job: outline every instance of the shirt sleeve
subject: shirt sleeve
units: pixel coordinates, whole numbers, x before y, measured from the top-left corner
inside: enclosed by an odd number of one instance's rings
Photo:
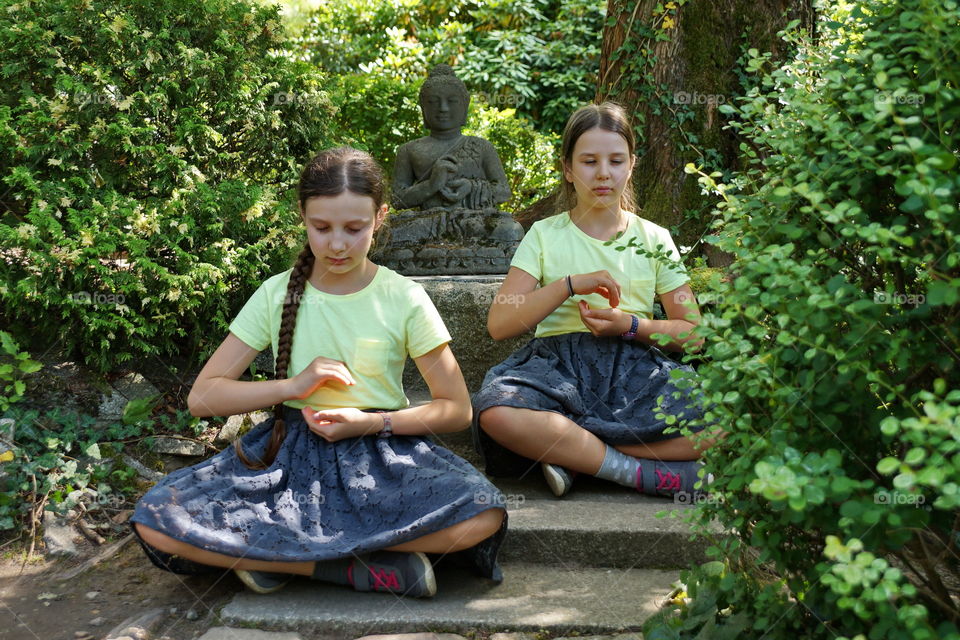
[[[410,311],[407,316],[406,328],[407,350],[411,358],[417,358],[444,344],[450,342],[451,337],[437,309],[422,286],[416,285],[410,289]]]
[[[668,264],[660,260],[656,260],[656,293],[659,295],[676,289],[689,281],[686,270],[681,261],[680,255],[668,231],[664,229],[658,235],[656,245],[662,245],[662,251],[670,256],[674,263]],[[656,246],[652,249],[656,252]]]
[[[543,275],[542,262],[542,246],[539,228],[535,224],[524,236],[515,252],[510,266],[519,268],[542,282]]]
[[[254,293],[245,304],[229,327],[230,331],[251,348],[262,351],[271,345],[271,327],[270,316],[271,310],[268,304],[268,297],[266,289],[266,283],[263,283]]]

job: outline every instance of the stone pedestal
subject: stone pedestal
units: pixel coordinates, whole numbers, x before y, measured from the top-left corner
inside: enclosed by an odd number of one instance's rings
[[[506,274],[514,252],[523,236],[523,229],[508,213],[492,209],[479,210],[459,209],[448,210],[436,208],[422,211],[402,211],[390,216],[371,253],[372,260],[407,276],[498,274]]]

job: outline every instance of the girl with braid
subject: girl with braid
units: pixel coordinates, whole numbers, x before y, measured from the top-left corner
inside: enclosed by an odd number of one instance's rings
[[[138,504],[131,522],[148,556],[158,567],[179,573],[198,573],[218,567],[231,569],[256,593],[277,591],[296,575],[350,586],[359,591],[383,591],[418,597],[434,595],[437,586],[428,554],[454,554],[473,565],[480,574],[499,583],[502,578],[495,558],[507,527],[500,492],[472,466],[424,436],[466,429],[471,419],[470,398],[460,369],[448,345],[450,335],[422,286],[366,258],[375,233],[386,215],[381,171],[369,154],[344,147],[321,152],[303,170],[298,187],[299,212],[309,238],[292,269],[269,278],[251,297],[231,325],[227,337],[200,372],[187,400],[191,412],[198,416],[231,415],[273,405],[273,415],[227,449],[200,464],[171,473],[147,493]],[[402,388],[401,375],[406,355],[412,356],[432,394],[431,403],[411,408]],[[275,380],[239,381],[240,376],[260,351],[271,345],[276,361]]]

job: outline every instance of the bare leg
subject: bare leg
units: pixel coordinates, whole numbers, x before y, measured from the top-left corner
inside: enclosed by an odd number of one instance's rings
[[[224,568],[292,574],[309,576],[313,574],[315,562],[276,562],[234,557],[206,550],[175,539],[138,523],[133,523],[144,541],[163,552],[170,553],[202,564]],[[450,553],[471,547],[495,533],[500,527],[504,513],[503,509],[491,508],[469,519],[447,528],[387,549],[397,551],[418,551],[436,553]]]
[[[600,469],[606,451],[604,442],[566,417],[550,411],[541,411],[501,406],[497,406],[484,410],[479,417],[479,424],[494,440],[513,451],[529,458],[562,466],[568,469],[593,475]]]
[[[696,460],[700,458],[704,450],[714,445],[722,435],[719,429],[708,438],[698,438],[696,443],[689,438],[684,436],[647,444],[623,445],[614,446],[617,450],[637,458],[641,458],[668,461],[679,461]]]

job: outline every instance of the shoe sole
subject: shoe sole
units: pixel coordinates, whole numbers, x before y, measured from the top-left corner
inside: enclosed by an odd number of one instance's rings
[[[258,583],[248,571],[242,570],[234,570],[235,575],[251,590],[259,594],[269,594],[280,590],[287,584],[286,582],[282,583],[275,587],[264,587]]]
[[[413,555],[420,561],[422,566],[424,579],[423,584],[426,589],[426,593],[416,595],[408,593],[403,595],[411,595],[414,597],[431,597],[435,595],[437,591],[437,587],[436,580],[432,565],[426,555],[422,552],[413,552]]]
[[[564,497],[570,490],[573,483],[566,483],[564,477],[559,473],[553,469],[553,467],[547,464],[543,464],[542,467],[543,474],[549,487],[556,497]]]

